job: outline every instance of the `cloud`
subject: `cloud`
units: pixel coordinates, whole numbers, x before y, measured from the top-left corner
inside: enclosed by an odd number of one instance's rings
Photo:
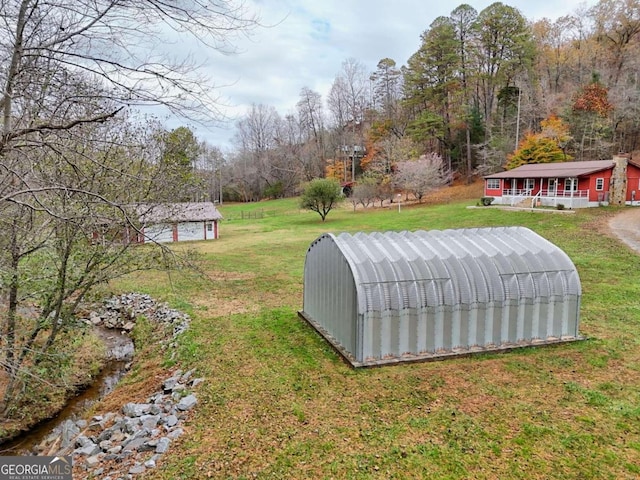
[[[325,98],[336,75],[340,73],[343,60],[353,57],[373,73],[380,59],[391,58],[401,67],[420,46],[420,36],[438,16],[448,16],[458,5],[445,2],[416,2],[412,0],[322,0],[247,0],[247,6],[258,13],[264,26],[247,35],[238,37],[236,43],[239,53],[235,55],[224,55],[218,52],[197,47],[195,54],[204,61],[203,72],[217,85],[228,116],[234,118],[245,113],[252,104],[264,104],[275,107],[282,116],[294,110],[302,87],[307,87],[319,93]],[[538,20],[544,17],[553,19],[575,12],[580,5],[594,5],[596,0],[591,0],[587,3],[570,0],[562,2],[517,0],[503,3],[517,8],[528,20]],[[229,145],[232,128],[202,131],[208,142],[221,146]],[[468,2],[479,12],[494,2],[490,0]],[[182,49],[194,47],[190,44],[177,47]]]

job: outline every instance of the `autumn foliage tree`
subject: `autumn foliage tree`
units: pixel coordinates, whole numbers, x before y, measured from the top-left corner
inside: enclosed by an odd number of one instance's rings
[[[569,128],[557,115],[552,115],[541,122],[542,131],[539,133],[528,132],[519,144],[518,148],[512,155],[508,156],[507,169],[512,169],[525,164],[549,163],[569,161],[573,158],[566,153],[566,147],[571,138]]]
[[[611,155],[613,130],[613,126],[610,117],[614,107],[608,100],[608,89],[598,81],[596,76],[593,81],[579,90],[574,96],[570,113],[572,127],[577,143],[577,149],[582,155],[581,160],[607,158]]]
[[[585,86],[574,96],[573,109],[576,112],[585,112],[598,114],[602,117],[608,116],[613,109],[612,105],[608,100],[608,89],[601,84],[597,80]]]

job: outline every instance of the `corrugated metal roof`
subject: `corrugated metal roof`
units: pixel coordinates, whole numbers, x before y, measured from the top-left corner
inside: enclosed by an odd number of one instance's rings
[[[575,267],[567,255],[555,246],[529,229],[522,227],[496,227],[498,228],[433,231],[339,234],[334,240],[352,266],[356,280],[368,294],[363,297],[371,299],[363,310],[380,310],[440,304],[452,305],[459,303],[467,304],[480,302],[503,301],[510,293],[504,289],[500,278],[507,275],[512,276],[549,275],[559,271],[575,271]],[[399,296],[384,295],[385,283],[392,282],[400,287],[424,280],[436,280],[431,285],[432,291],[424,293],[441,297],[438,301],[434,298],[428,303],[425,298],[416,298],[417,292],[404,292]],[[540,289],[548,289],[547,285],[523,285],[525,296],[531,297]],[[580,283],[565,286],[574,294],[580,295]],[[438,281],[446,281],[456,280],[440,292]],[[378,290],[379,295],[372,295],[371,288]],[[404,301],[406,305],[397,304]]]
[[[223,217],[212,202],[184,202],[182,203],[144,204],[135,205],[135,209],[141,220],[144,223],[181,222],[192,222],[220,220]]]
[[[614,160],[599,160],[595,161],[584,161],[553,163],[533,164],[526,164],[511,170],[485,176],[486,179],[501,178],[568,178],[585,176],[596,172],[613,168],[614,164]]]

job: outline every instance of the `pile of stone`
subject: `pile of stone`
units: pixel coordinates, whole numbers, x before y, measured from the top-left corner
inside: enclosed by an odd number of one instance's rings
[[[147,403],[129,403],[123,406],[120,412],[111,412],[93,417],[89,422],[85,420],[68,420],[62,424],[61,428],[48,437],[38,448],[40,454],[60,456],[73,455],[74,469],[84,472],[84,477],[106,480],[118,480],[131,479],[134,475],[143,473],[148,469],[155,468],[159,459],[169,448],[171,442],[181,436],[184,432],[182,425],[188,413],[197,403],[196,396],[189,391],[202,382],[202,378],[192,378],[193,371],[184,373],[177,371],[163,382],[162,389],[149,397]]]
[[[123,406],[120,412],[112,412],[95,416],[90,420],[67,420],[36,448],[36,454],[61,456],[73,455],[74,469],[83,471],[88,478],[100,478],[104,480],[125,480],[156,466],[158,460],[168,449],[172,441],[184,433],[182,425],[188,413],[198,402],[191,390],[204,380],[192,377],[193,371],[184,373],[179,370],[163,382],[160,390],[147,399],[147,403],[129,403]],[[109,298],[101,307],[90,313],[86,321],[94,326],[119,331],[126,335],[132,331],[138,318],[145,317],[148,321],[164,325],[173,332],[171,340],[161,342],[166,347],[175,347],[175,338],[189,328],[190,318],[187,314],[169,308],[167,304],[158,302],[148,295],[136,293],[131,293]]]
[[[158,302],[148,295],[137,293],[129,293],[113,297],[105,301],[101,308],[91,312],[87,320],[93,325],[129,333],[133,330],[137,318],[144,317],[149,321],[171,327],[174,339],[189,328],[190,318],[186,313],[169,308],[167,304]]]

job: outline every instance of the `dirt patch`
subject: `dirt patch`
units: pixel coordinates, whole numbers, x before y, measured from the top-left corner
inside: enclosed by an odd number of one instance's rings
[[[206,309],[211,312],[211,316],[215,317],[259,311],[260,307],[257,305],[248,305],[246,299],[240,298],[221,298],[216,296],[212,296],[207,298],[199,298],[197,301],[197,306],[206,308]]]

